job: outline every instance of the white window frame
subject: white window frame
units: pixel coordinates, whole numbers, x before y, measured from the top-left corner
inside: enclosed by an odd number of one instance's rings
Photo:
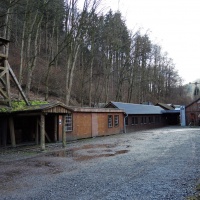
[[[72,131],[73,129],[73,123],[72,114],[71,113],[67,113],[65,117],[65,131],[68,132]]]
[[[108,115],[108,128],[112,128],[113,126],[113,116],[112,115]]]
[[[114,125],[115,127],[119,126],[119,115],[114,115]]]

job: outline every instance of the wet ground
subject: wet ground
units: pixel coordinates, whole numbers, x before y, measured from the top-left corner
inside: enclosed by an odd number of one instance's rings
[[[165,128],[151,130],[83,140],[76,142],[68,143],[66,148],[62,149],[61,144],[48,144],[46,152],[41,152],[39,147],[34,146],[26,147],[20,147],[16,149],[0,149],[0,199],[67,199],[71,200],[106,199],[131,199],[135,200],[174,199],[180,200],[189,199],[197,199],[198,193],[196,189],[200,182],[200,128],[167,127]]]

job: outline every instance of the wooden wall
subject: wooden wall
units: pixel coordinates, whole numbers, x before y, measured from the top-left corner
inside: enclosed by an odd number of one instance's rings
[[[66,131],[66,136],[67,140],[74,140],[84,138],[89,138],[93,137],[100,136],[115,134],[122,133],[123,131],[123,120],[124,122],[123,116],[124,116],[122,112],[120,114],[119,112],[115,113],[92,113],[78,112],[74,112],[73,115],[73,131],[67,132]],[[112,115],[113,117],[113,126],[109,128],[108,125],[108,115]],[[115,114],[119,116],[119,124],[118,126],[114,126],[114,118]]]
[[[200,100],[199,100],[195,102],[186,107],[186,125],[200,126]]]
[[[128,118],[128,125],[126,125],[126,131],[129,132],[143,130],[147,129],[158,128],[167,125],[166,117],[163,115],[129,115]],[[138,119],[138,123],[133,124],[132,122],[132,118],[135,117]],[[153,121],[152,121],[149,119],[150,117],[153,118]]]

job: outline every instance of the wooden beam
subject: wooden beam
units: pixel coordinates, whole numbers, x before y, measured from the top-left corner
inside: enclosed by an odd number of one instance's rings
[[[22,96],[27,105],[29,106],[30,104],[28,101],[28,100],[25,95],[16,77],[8,62],[9,61],[6,61],[8,66],[9,72],[14,81],[18,88],[20,92],[20,93]]]
[[[8,104],[11,108],[11,102],[10,87],[10,83],[9,68],[8,62],[6,59],[4,62],[5,71],[7,72],[6,75],[6,86],[7,88],[6,89],[8,98],[9,102],[8,100]]]
[[[6,88],[6,81],[2,78],[0,78],[0,81],[4,88]]]
[[[47,138],[48,142],[52,142],[51,141],[46,131],[44,130],[46,138]],[[41,123],[39,122],[40,127],[41,125]]]
[[[45,116],[42,114],[41,113],[40,120],[40,142],[41,150],[45,150]]]
[[[10,117],[9,120],[10,136],[11,138],[11,143],[12,147],[16,147],[15,132],[14,128],[14,124],[13,117]]]
[[[8,97],[6,93],[0,88],[0,92],[2,96],[6,99],[8,99]]]
[[[28,116],[26,115],[31,116],[40,116],[41,112],[37,112],[33,113],[27,111],[26,113],[19,113],[15,115],[20,116]],[[38,123],[39,123],[39,122],[38,121]]]
[[[0,53],[0,57],[7,59],[8,57],[4,54]]]
[[[0,78],[1,78],[5,75],[7,71],[6,72],[5,67],[3,71],[2,69],[2,72],[0,74]]]
[[[62,117],[62,146],[65,147],[66,147],[66,138],[65,125],[65,118],[66,118],[64,114]]]

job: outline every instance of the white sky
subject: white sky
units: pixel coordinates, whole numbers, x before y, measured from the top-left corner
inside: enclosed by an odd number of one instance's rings
[[[154,43],[159,44],[162,48],[164,52],[168,52],[168,57],[173,59],[174,62],[180,76],[184,79],[184,83],[194,82],[196,79],[200,79],[200,65],[199,61],[200,55],[200,0],[102,0],[102,5],[106,6],[106,10],[111,8],[113,11],[120,10],[124,18],[129,29],[135,31],[141,28],[146,32],[148,30],[151,39]]]
[[[200,56],[200,0],[102,0],[102,4],[109,10],[110,7],[113,11],[120,10],[125,20],[127,25],[130,30],[137,30],[141,27],[145,32],[148,30],[151,39],[154,43],[158,43],[162,48],[164,52],[168,52],[168,57],[173,59],[174,62],[180,76],[184,79],[184,83],[194,82],[196,79],[200,79],[200,64],[199,60]]]

